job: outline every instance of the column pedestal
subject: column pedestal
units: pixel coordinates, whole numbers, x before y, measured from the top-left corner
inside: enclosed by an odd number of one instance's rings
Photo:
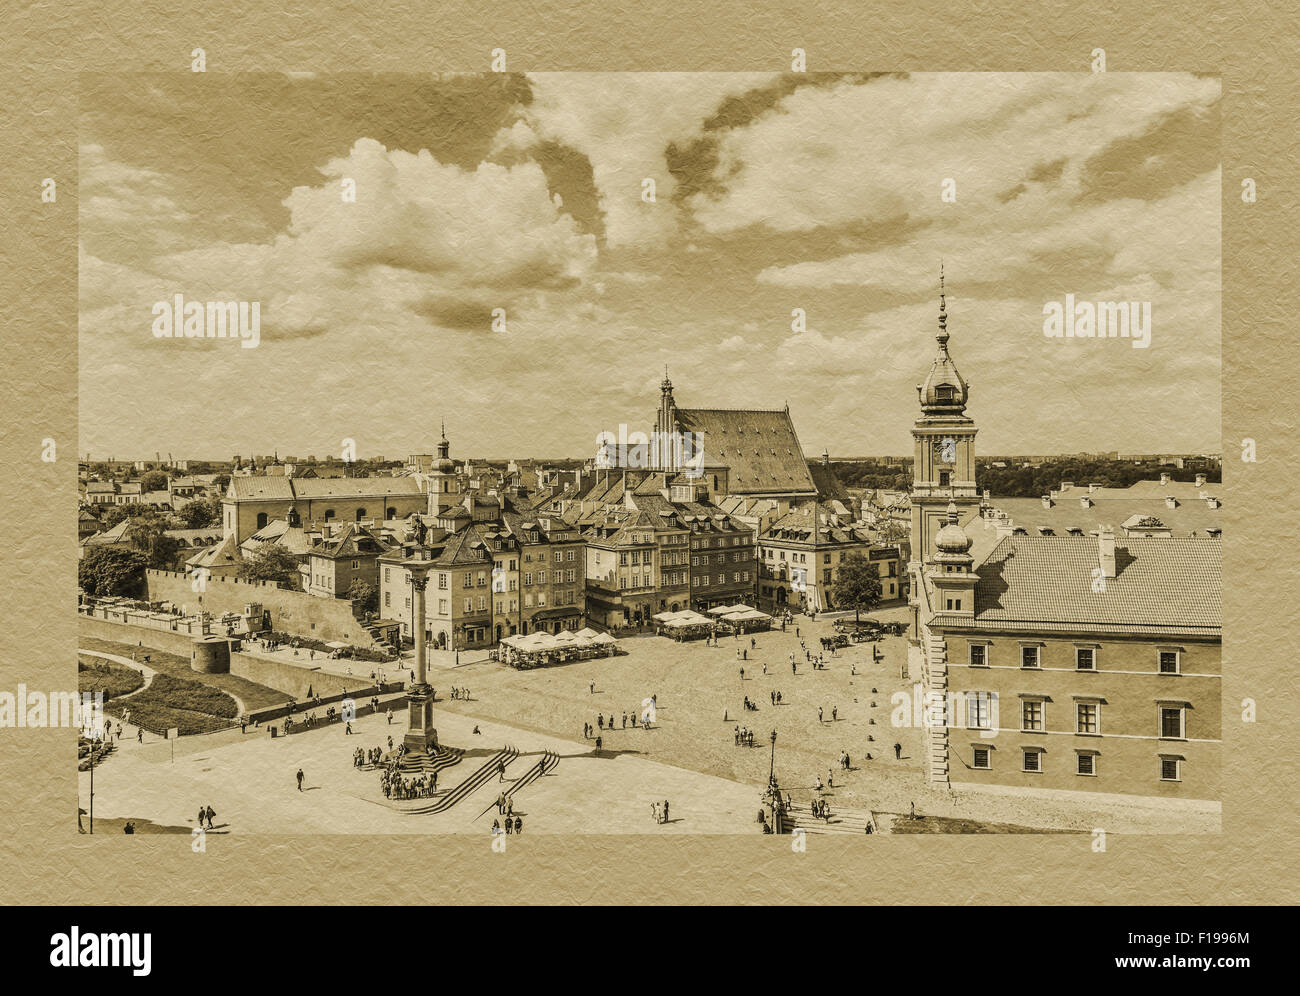
[[[433,689],[427,684],[413,686],[408,693],[408,729],[403,738],[403,743],[409,752],[421,752],[432,754],[439,750],[437,732],[433,725]]]

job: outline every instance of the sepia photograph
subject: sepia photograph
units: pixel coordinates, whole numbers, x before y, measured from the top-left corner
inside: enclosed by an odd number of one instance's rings
[[[77,76],[77,584],[60,611],[77,611],[77,834],[182,834],[195,849],[237,835],[480,835],[496,846],[533,835],[764,836],[1059,835],[1208,835],[1222,832],[1222,558],[1224,506],[1221,383],[1221,81],[1217,72],[204,73],[84,72]]]

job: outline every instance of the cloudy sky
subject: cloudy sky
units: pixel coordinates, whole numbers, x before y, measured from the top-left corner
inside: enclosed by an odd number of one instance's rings
[[[80,165],[80,452],[122,458],[163,453],[225,459],[236,453],[329,454],[351,437],[360,456],[429,452],[444,417],[455,455],[589,455],[600,430],[649,426],[666,363],[683,407],[779,407],[787,402],[807,454],[907,454],[917,391],[935,352],[939,261],[946,270],[952,353],[972,389],[981,453],[1213,451],[1220,447],[1220,263],[1219,80],[1187,74],[966,75],[565,74],[460,76],[83,75]],[[1151,301],[1152,346],[1043,337],[1043,306],[1070,293],[1078,300]],[[181,292],[187,300],[260,301],[261,346],[153,337],[153,304]],[[807,313],[806,330],[791,330],[794,308]],[[345,178],[356,182],[355,204],[341,196]],[[641,197],[647,177],[657,186],[653,204]],[[956,202],[941,198],[946,179],[955,181]]]

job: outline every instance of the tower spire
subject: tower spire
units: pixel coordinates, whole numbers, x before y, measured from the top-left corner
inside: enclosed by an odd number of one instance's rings
[[[943,264],[941,260],[940,283],[939,332],[937,339],[942,351],[946,352],[947,343],[949,338],[946,326],[947,321],[945,284]]]

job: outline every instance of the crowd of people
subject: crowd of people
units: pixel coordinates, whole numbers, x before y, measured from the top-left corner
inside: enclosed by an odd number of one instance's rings
[[[437,793],[437,771],[432,772],[427,775],[420,775],[412,778],[403,776],[395,766],[384,771],[381,776],[381,787],[386,798],[404,800],[428,798]]]
[[[358,768],[367,767],[376,767],[382,763],[383,753],[382,747],[368,749],[364,749],[359,747],[354,750],[353,759],[354,766]]]

